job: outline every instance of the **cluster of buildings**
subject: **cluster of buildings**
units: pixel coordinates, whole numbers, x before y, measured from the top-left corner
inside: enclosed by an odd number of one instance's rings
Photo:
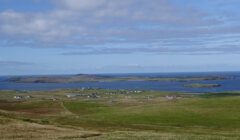
[[[121,91],[108,92],[104,93],[107,95],[111,95],[122,94],[126,94],[139,93],[144,92],[139,90],[128,91],[124,90],[119,90]]]
[[[73,98],[82,97],[95,99],[97,98],[101,98],[101,96],[99,96],[104,94],[107,95],[112,95],[123,94],[123,95],[135,93],[140,93],[143,91],[133,90],[135,91],[120,90],[121,91],[116,91],[101,93],[97,93],[85,94],[75,93],[77,94],[70,93],[65,96],[68,98]]]
[[[32,98],[32,96],[14,96],[13,98],[17,100],[28,99]]]
[[[91,94],[67,94],[66,97],[68,98],[72,98],[81,97],[90,98],[94,99],[102,97],[97,93],[93,93]]]
[[[178,99],[179,98],[175,95],[169,96],[171,95],[168,95],[164,97],[168,100],[169,100],[169,101]]]

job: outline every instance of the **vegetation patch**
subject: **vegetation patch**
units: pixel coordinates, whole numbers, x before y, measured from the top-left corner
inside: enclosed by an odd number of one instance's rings
[[[199,95],[200,97],[211,98],[228,97],[232,97],[237,96],[235,97],[240,96],[240,92],[222,92],[220,93],[208,93]]]
[[[91,89],[86,91],[78,90],[60,90],[48,92],[32,92],[33,99],[25,100],[14,100],[9,97],[15,96],[14,92],[4,97],[0,103],[0,124],[5,124],[0,126],[0,139],[8,139],[19,136],[23,139],[32,139],[43,134],[49,135],[44,137],[54,139],[113,139],[117,138],[122,139],[138,139],[142,138],[149,139],[201,139],[235,139],[240,138],[240,99],[239,92],[212,93],[197,95],[192,94],[167,92],[147,91],[138,92],[130,91],[120,91]],[[82,96],[71,98],[66,97],[70,92],[81,95],[86,95],[97,94],[101,98],[90,98]],[[171,101],[166,97],[176,96],[175,100]],[[81,129],[86,129],[88,132],[79,133]],[[11,123],[11,119],[18,123]],[[3,132],[8,129],[9,134]],[[69,131],[65,128],[71,128],[71,131]],[[93,129],[95,133],[88,131]],[[59,126],[53,128],[48,126]],[[31,131],[32,135],[27,134]],[[48,100],[54,98],[57,100]],[[13,132],[19,132],[16,134]]]
[[[46,115],[57,114],[61,112],[62,108],[60,104],[61,103],[56,102],[44,101],[24,102],[16,101],[7,101],[3,102],[0,102],[0,109],[9,111],[25,113],[40,115]]]
[[[219,84],[187,84],[189,85],[184,85],[185,87],[194,88],[212,88],[221,87],[221,85]]]

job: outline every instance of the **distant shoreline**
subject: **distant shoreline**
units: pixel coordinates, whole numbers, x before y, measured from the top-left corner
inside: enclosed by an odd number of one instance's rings
[[[120,75],[150,75],[148,74],[153,75],[173,75],[178,74],[176,75],[181,74],[204,74],[202,75],[209,74],[219,74],[236,73],[240,73],[240,71],[201,71],[191,72],[191,71],[189,72],[185,71],[187,72],[182,71],[184,72],[138,72],[122,73],[109,73],[111,72],[107,73],[82,73],[81,74],[88,75],[111,75],[115,76]],[[9,75],[0,75],[0,77],[16,77],[35,76],[33,77],[38,76],[73,76],[81,73],[77,73],[65,73],[60,74],[27,74],[13,75],[15,74]]]
[[[169,81],[180,82],[199,81],[218,80],[224,80],[228,78],[229,77],[223,76],[200,76],[202,75],[196,76],[192,75],[192,76],[185,75],[181,76],[175,76],[177,77],[171,76],[167,76],[161,75],[163,76],[153,75],[106,75],[86,74],[78,74],[76,75],[72,75],[66,76],[68,75],[57,76],[51,75],[53,76],[20,76],[10,77],[6,79],[5,80],[9,82],[20,83],[69,83],[88,82],[106,82],[125,81]]]
[[[236,91],[240,91],[240,87],[238,86],[240,82],[240,73],[173,73],[169,74],[157,73],[146,73],[142,74],[122,74],[118,75],[96,74],[89,74],[67,75],[57,75],[35,76],[16,76],[0,77],[0,90],[18,90],[43,91],[59,89],[65,89],[88,88],[115,89],[119,90],[123,89],[132,90],[143,90],[164,91],[187,92],[197,92],[201,93],[206,92],[215,92]],[[191,84],[207,84],[207,88],[195,88],[185,87]],[[217,84],[222,86],[212,87],[212,84]]]

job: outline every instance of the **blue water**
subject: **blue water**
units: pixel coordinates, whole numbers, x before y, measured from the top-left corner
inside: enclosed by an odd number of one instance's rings
[[[143,74],[125,74],[124,76],[131,75],[147,76],[170,77],[177,77],[196,76],[194,77],[203,76],[224,76],[229,78],[222,80],[197,81],[185,82],[160,81],[128,81],[106,82],[91,82],[71,83],[17,83],[5,82],[5,81],[8,77],[0,77],[0,90],[53,90],[57,89],[86,88],[95,88],[112,89],[116,89],[121,90],[119,89],[136,90],[147,90],[166,91],[189,92],[195,92],[199,93],[206,92],[213,92],[236,91],[240,91],[240,72],[224,72],[220,73],[173,73],[169,74],[165,73]],[[183,85],[190,84],[192,83],[196,83],[215,84],[221,84],[222,86],[221,87],[211,88],[192,88],[186,87]],[[122,76],[124,75],[114,75],[117,76]]]

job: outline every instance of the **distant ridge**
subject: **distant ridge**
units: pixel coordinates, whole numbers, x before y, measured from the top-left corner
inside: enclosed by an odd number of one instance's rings
[[[18,76],[9,78],[5,81],[19,83],[67,83],[86,82],[105,82],[124,81],[175,81],[179,82],[196,81],[216,80],[221,80],[228,79],[228,77],[220,76],[194,76],[174,77],[170,77],[164,76],[166,77],[158,76],[147,76],[125,75],[116,76],[95,74],[75,74],[77,75],[59,76]]]

